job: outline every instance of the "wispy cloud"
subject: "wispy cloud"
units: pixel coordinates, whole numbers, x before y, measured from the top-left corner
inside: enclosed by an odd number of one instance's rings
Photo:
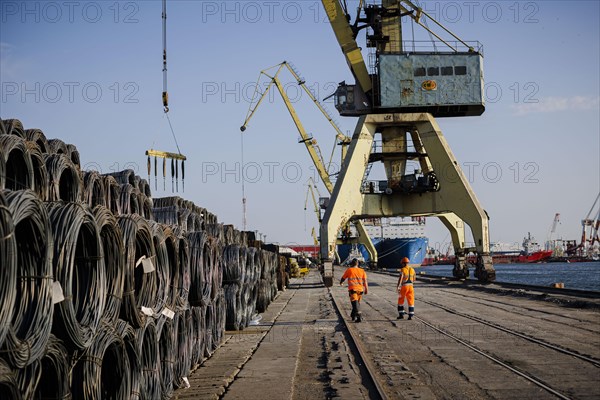
[[[540,98],[538,103],[528,103],[513,105],[512,107],[515,112],[515,115],[525,115],[537,113],[545,113],[567,111],[579,111],[596,110],[600,109],[600,96],[573,96],[571,97],[550,97]]]
[[[6,42],[0,42],[0,80],[4,81],[12,79],[16,76],[16,72],[18,71],[18,64],[12,55],[13,51],[15,48],[14,46]]]

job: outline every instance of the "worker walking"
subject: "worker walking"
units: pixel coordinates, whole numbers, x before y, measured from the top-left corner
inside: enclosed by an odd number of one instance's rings
[[[414,290],[413,285],[416,276],[415,271],[409,264],[410,260],[406,257],[404,257],[401,262],[402,266],[400,270],[400,276],[397,285],[397,289],[399,294],[398,301],[398,311],[399,315],[396,319],[403,319],[405,314],[404,305],[405,299],[408,304],[408,319],[411,320],[414,313]]]
[[[363,294],[367,295],[368,288],[366,272],[361,267],[360,269],[358,261],[355,257],[351,262],[350,267],[346,269],[340,280],[340,285],[343,285],[344,280],[348,279],[348,290],[350,299],[352,306],[352,310],[351,315],[352,321],[361,322],[361,313],[359,307],[360,302]]]

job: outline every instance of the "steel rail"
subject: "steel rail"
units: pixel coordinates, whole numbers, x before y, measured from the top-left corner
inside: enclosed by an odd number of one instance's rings
[[[333,303],[338,314],[344,323],[358,353],[354,355],[358,357],[358,363],[362,363],[364,366],[369,378],[373,384],[380,399],[387,400],[389,397],[383,389],[383,384],[378,380],[374,371],[376,370],[374,365],[363,346],[360,338],[354,327],[350,324],[349,324],[342,308],[338,301],[329,287],[329,291],[333,300]]]

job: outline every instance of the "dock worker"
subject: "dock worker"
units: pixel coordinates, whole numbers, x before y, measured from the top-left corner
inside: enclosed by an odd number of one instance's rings
[[[368,289],[367,276],[365,270],[361,268],[360,269],[358,260],[354,258],[351,263],[342,276],[340,281],[340,285],[343,285],[344,281],[348,278],[348,290],[352,308],[351,317],[353,322],[361,322],[361,314],[359,306],[363,294],[367,295]]]
[[[404,257],[401,262],[400,274],[397,285],[397,290],[399,294],[398,301],[398,315],[397,319],[403,319],[405,314],[404,305],[405,299],[408,304],[408,319],[411,320],[414,313],[414,290],[413,285],[416,275],[415,270],[411,267],[409,265],[410,260],[406,257]]]

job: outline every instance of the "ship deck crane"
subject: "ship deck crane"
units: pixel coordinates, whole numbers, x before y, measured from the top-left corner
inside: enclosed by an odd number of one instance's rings
[[[582,219],[582,236],[580,245],[578,247],[582,256],[589,257],[592,250],[596,242],[600,242],[600,238],[599,234],[600,230],[600,192],[596,198],[592,206],[584,219]],[[590,218],[593,214],[597,205],[598,205],[598,210],[594,219]]]
[[[341,82],[334,95],[335,106],[342,116],[355,116],[359,119],[320,228],[320,250],[326,286],[333,283],[332,255],[338,230],[350,221],[359,219],[398,216],[437,216],[450,232],[456,256],[453,274],[464,279],[469,273],[466,254],[476,252],[475,276],[482,282],[493,281],[495,277],[489,242],[489,217],[480,204],[436,122],[435,117],[479,116],[484,112],[482,54],[479,43],[472,45],[463,41],[410,1],[396,0],[382,0],[380,5],[360,3],[354,24],[345,4],[338,0],[321,0],[333,31],[356,81],[354,86]],[[446,50],[440,52],[436,45],[426,51],[404,51],[401,20],[402,16],[408,16],[419,25],[426,27],[423,18],[431,20],[445,32],[439,35],[427,28],[442,44]],[[387,175],[385,192],[375,193],[361,190],[368,162],[382,161]],[[367,47],[375,48],[373,71],[369,70],[356,40],[358,32],[367,28]],[[406,170],[408,160],[418,160],[423,176],[410,181]],[[381,135],[383,146],[380,154],[371,155],[375,135]],[[465,247],[465,224],[471,228],[475,247]],[[414,153],[407,150],[410,141],[415,149]],[[453,37],[445,41],[441,35]]]
[[[316,140],[309,136],[300,120],[292,103],[286,93],[283,85],[279,78],[280,73],[286,68],[292,75],[299,85],[323,114],[334,129],[336,133],[336,140],[342,147],[342,161],[346,155],[346,148],[352,140],[342,133],[329,114],[308,88],[305,82],[289,63],[285,61],[282,63],[266,69],[260,72],[253,99],[258,98],[255,104],[251,103],[247,115],[243,124],[240,129],[243,133],[247,128],[248,124],[267,95],[272,87],[275,86],[280,94],[289,113],[300,135],[300,143],[304,144],[308,152],[320,178],[328,191],[331,195],[334,186],[331,181],[328,169]],[[364,227],[360,221],[356,221],[355,224],[358,234],[358,241],[364,245],[370,256],[372,265],[377,265],[377,252]],[[259,94],[260,82],[263,75],[271,80],[263,92]],[[270,75],[268,71],[276,69],[274,74]],[[334,248],[332,254],[336,253]],[[331,164],[331,160],[327,165]]]

